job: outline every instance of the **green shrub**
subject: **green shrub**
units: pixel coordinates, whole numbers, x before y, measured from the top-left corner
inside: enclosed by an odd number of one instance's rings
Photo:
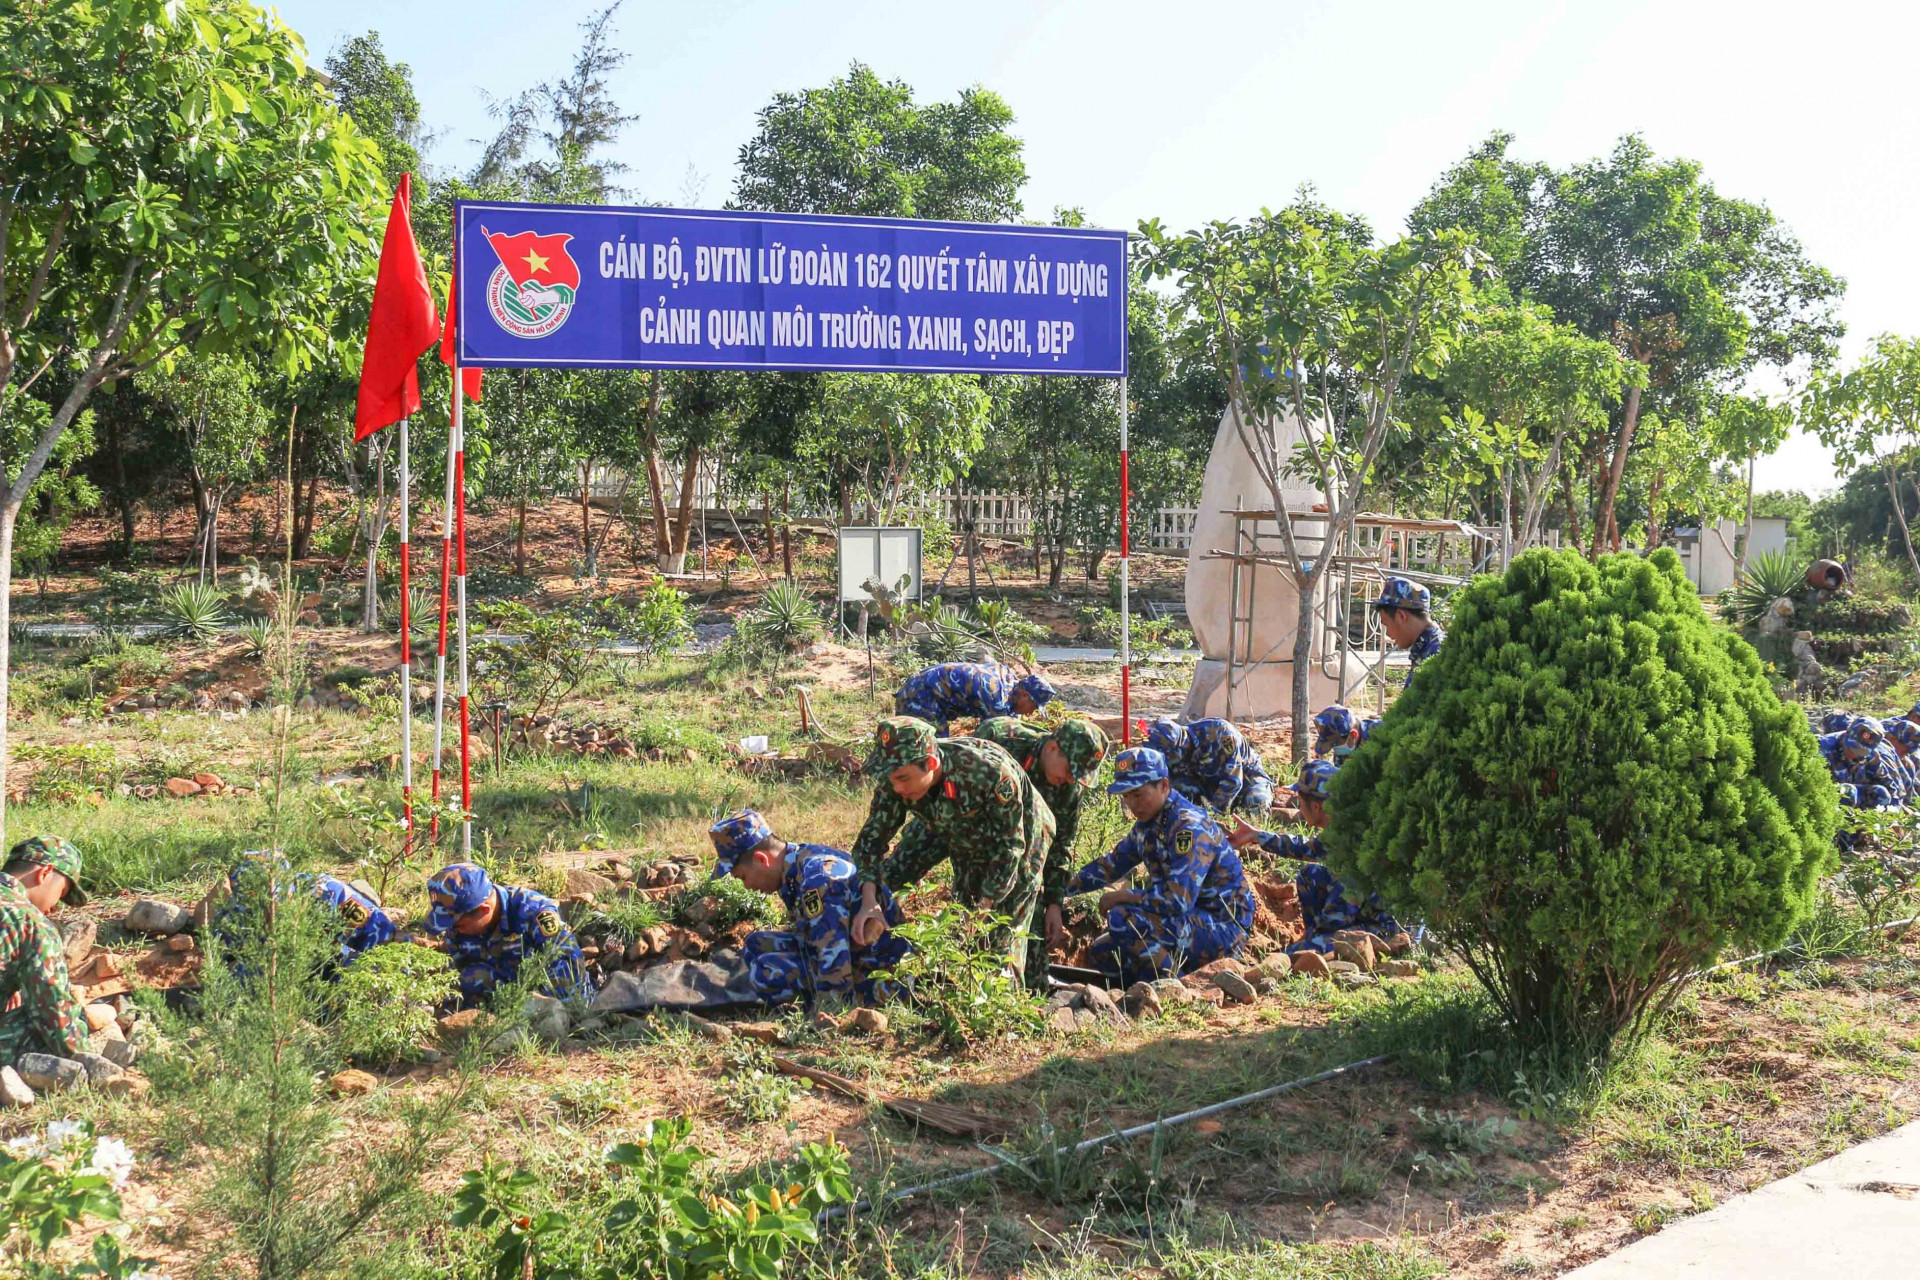
[[[1805,567],[1798,558],[1784,551],[1765,551],[1750,558],[1741,577],[1730,590],[1730,596],[1723,608],[1724,615],[1737,625],[1750,625],[1759,621],[1777,598],[1784,597],[1795,598],[1803,592]]]
[[[1707,620],[1672,551],[1650,557],[1610,556],[1593,566],[1572,552],[1532,551],[1516,559],[1505,575],[1481,577],[1456,597],[1454,626],[1441,653],[1422,667],[1380,725],[1335,777],[1331,794],[1330,865],[1341,875],[1379,890],[1392,907],[1427,923],[1466,960],[1511,1024],[1532,1036],[1599,1049],[1672,1001],[1687,974],[1731,943],[1749,951],[1777,945],[1811,908],[1818,879],[1835,863],[1836,794],[1803,714],[1775,696],[1750,645]]]
[[[637,749],[644,751],[656,748],[671,752],[690,748],[709,755],[719,755],[725,753],[725,742],[709,729],[672,716],[651,716],[632,724],[629,737]]]
[[[777,654],[797,649],[822,632],[824,624],[820,611],[796,582],[784,580],[773,585],[763,597],[759,605],[741,621],[740,629],[764,647],[771,649]]]
[[[1020,976],[1006,974],[1004,959],[985,943],[995,918],[950,904],[930,916],[908,921],[897,927],[898,934],[915,948],[898,967],[898,975],[911,983],[917,1003],[944,1044],[955,1049],[1012,1036],[1036,1035],[1045,1027],[1041,1004],[1024,990]]]
[[[203,641],[210,639],[233,620],[219,590],[210,583],[189,582],[179,584],[162,593],[157,603],[168,636]]]
[[[436,1030],[436,1009],[457,994],[458,980],[443,954],[420,946],[388,945],[366,951],[339,974],[337,989],[341,1008],[337,1027],[342,1051],[355,1060],[384,1067],[411,1055]]]

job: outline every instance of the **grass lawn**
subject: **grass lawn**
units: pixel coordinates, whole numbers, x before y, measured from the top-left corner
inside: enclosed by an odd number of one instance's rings
[[[688,1116],[709,1185],[734,1184],[829,1136],[844,1145],[864,1196],[1016,1157],[1024,1168],[855,1217],[791,1259],[790,1272],[809,1276],[1396,1277],[1554,1274],[1909,1119],[1920,1062],[1920,940],[1890,941],[1838,913],[1820,920],[1792,961],[1705,979],[1652,1034],[1599,1071],[1515,1051],[1467,976],[1435,959],[1424,976],[1352,990],[1294,978],[1252,1006],[1172,1005],[1163,1017],[1062,1035],[1020,1034],[952,1048],[927,1010],[895,1006],[881,1034],[822,1032],[786,1014],[780,1052],[892,1093],[952,1103],[1004,1118],[1011,1132],[991,1150],[913,1127],[879,1107],[803,1086],[771,1069],[772,1049],[741,1036],[719,1044],[678,1018],[616,1019],[557,1048],[530,1043],[491,1057],[464,1098],[464,1118],[420,1186],[365,1226],[337,1272],[392,1277],[489,1274],[491,1233],[450,1224],[460,1175],[489,1159],[532,1172],[530,1204],[590,1220],[606,1212],[618,1189],[601,1156],[654,1120]],[[37,710],[15,719],[10,834],[65,833],[85,850],[99,919],[115,922],[138,895],[191,903],[246,850],[278,840],[296,863],[372,880],[398,915],[418,921],[433,850],[405,865],[341,803],[398,805],[392,721],[327,706],[294,713],[277,820],[272,716],[157,708],[99,717],[99,685],[122,679],[80,651],[35,645],[18,652],[15,678],[40,691]],[[561,892],[570,854],[640,863],[710,856],[704,831],[715,814],[752,803],[786,836],[846,847],[865,815],[867,789],[828,767],[788,775],[744,769],[727,745],[763,732],[780,748],[802,749],[796,691],[805,688],[823,737],[860,744],[893,683],[883,665],[869,695],[863,665],[838,648],[778,674],[691,659],[597,673],[561,710],[567,722],[609,725],[637,748],[634,759],[518,748],[476,762],[475,850],[504,880]],[[173,1276],[234,1274],[218,1160],[202,1136],[204,1093],[185,1085],[136,1104],[80,1092],[0,1115],[0,1140],[71,1113],[129,1141],[142,1158],[127,1198],[131,1240]],[[406,1109],[452,1087],[448,1063],[416,1062],[381,1071],[375,1091],[331,1104],[333,1158],[350,1160],[401,1133]],[[1058,1158],[1054,1148],[1383,1052],[1390,1064],[1140,1140]],[[219,696],[249,679],[238,640],[159,651],[147,682],[185,702],[181,672],[213,672],[199,684]],[[310,654],[314,687],[360,660],[348,633],[317,633]],[[1080,857],[1103,851],[1125,824],[1103,794],[1082,825]],[[198,773],[218,775],[224,795],[142,799],[143,790]],[[104,922],[100,940],[137,957],[145,947]],[[908,901],[923,916],[945,896],[937,880]],[[1095,697],[1113,678],[1099,671],[1068,677]],[[1176,703],[1185,683],[1174,674],[1148,693]],[[349,680],[378,709],[378,680]]]

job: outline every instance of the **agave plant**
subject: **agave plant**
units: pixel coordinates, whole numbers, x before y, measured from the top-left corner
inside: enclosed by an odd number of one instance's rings
[[[232,621],[219,590],[210,583],[190,582],[179,584],[161,594],[158,601],[159,610],[166,625],[166,634],[171,637],[206,641]]]
[[[1759,622],[1777,598],[1794,596],[1804,587],[1804,567],[1786,551],[1765,551],[1750,557],[1741,576],[1734,586],[1731,600],[1726,610],[1729,620],[1742,627]]]
[[[238,628],[247,646],[247,658],[257,661],[264,661],[270,651],[276,630],[273,620],[269,618],[259,618],[243,621]]]
[[[796,583],[786,580],[774,585],[762,599],[761,604],[743,620],[742,629],[754,640],[776,652],[791,651],[823,631],[823,622],[820,611]]]

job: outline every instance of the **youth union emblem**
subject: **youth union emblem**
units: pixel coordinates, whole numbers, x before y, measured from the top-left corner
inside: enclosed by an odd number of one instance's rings
[[[564,324],[574,305],[582,275],[565,246],[574,237],[565,233],[541,235],[531,230],[512,235],[488,232],[483,226],[482,231],[500,259],[500,266],[492,273],[486,288],[487,309],[503,330],[519,338],[536,339],[551,335]]]

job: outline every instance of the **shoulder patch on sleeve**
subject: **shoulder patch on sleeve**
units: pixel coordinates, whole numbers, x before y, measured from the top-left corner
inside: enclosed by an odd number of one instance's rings
[[[565,926],[557,909],[548,908],[541,911],[536,915],[534,922],[535,931],[541,938],[550,939],[557,937]]]
[[[808,919],[817,919],[822,915],[824,908],[824,898],[823,891],[819,888],[809,888],[802,894],[801,907],[803,916]]]
[[[348,893],[343,899],[339,908],[339,915],[346,924],[356,927],[365,925],[371,916],[368,907],[355,896]]]
[[[1194,831],[1190,828],[1184,827],[1175,833],[1173,840],[1174,847],[1178,853],[1185,857],[1190,852],[1194,843]]]

